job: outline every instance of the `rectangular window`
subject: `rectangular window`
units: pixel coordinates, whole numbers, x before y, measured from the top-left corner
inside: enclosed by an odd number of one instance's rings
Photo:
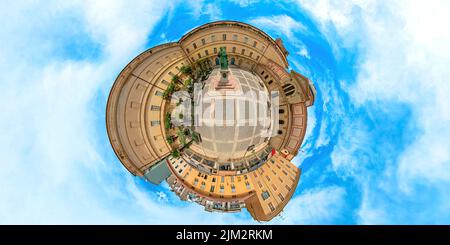
[[[266,179],[270,182],[270,177],[267,175],[265,175]]]
[[[267,191],[265,191],[261,193],[261,195],[263,199],[263,200],[267,200],[270,196],[269,192]]]
[[[262,187],[262,185],[260,181],[258,181],[258,185],[261,189]]]
[[[205,55],[208,56],[209,55],[208,50],[205,50]]]
[[[252,188],[251,187],[249,182],[246,182],[246,188],[248,189]]]
[[[238,36],[237,35],[233,35],[233,40],[236,41],[237,41]]]
[[[201,190],[204,190],[205,188],[205,182],[202,182],[201,186]]]
[[[259,60],[260,56],[258,55],[256,58],[256,60]]]
[[[233,184],[234,180],[234,176],[231,176],[231,181]]]
[[[151,121],[151,126],[155,126],[160,125],[160,121]]]
[[[222,185],[220,185],[220,191],[219,189],[220,193],[222,193],[224,192],[224,186]]]
[[[222,34],[224,35],[222,36],[224,41],[227,39],[227,35],[226,34]]]
[[[201,39],[202,44],[205,45],[206,43],[205,39]]]
[[[280,193],[279,192],[278,196],[282,202],[283,200],[284,202],[284,198],[282,194]]]
[[[155,93],[156,96],[163,96],[163,92],[157,90]]]
[[[213,184],[215,181],[216,183],[216,178],[214,176],[212,179]]]
[[[215,40],[215,35],[212,35],[211,37],[211,41],[214,42]]]
[[[274,191],[277,191],[277,187],[273,184],[271,185]]]
[[[201,54],[199,52],[198,54],[198,58],[200,59],[201,58]]]
[[[247,43],[248,43],[249,39],[248,37],[244,37],[244,42]]]
[[[215,186],[211,186],[210,188],[210,192],[214,192],[215,188]]]
[[[249,56],[252,57],[253,53],[254,52],[250,52]]]
[[[273,205],[271,204],[273,203],[269,203],[269,207],[273,213],[274,210],[275,212],[275,209]]]
[[[292,188],[287,185],[285,185],[285,187],[288,191],[292,190],[290,189]]]
[[[242,55],[246,54],[245,53],[245,49],[242,49],[241,52]]]
[[[232,47],[232,53],[235,53],[236,51],[236,47]]]
[[[151,110],[154,111],[159,111],[160,110],[160,106],[152,105],[151,106]]]
[[[197,47],[196,43],[193,43],[193,48],[196,49]]]
[[[190,52],[188,48],[186,48],[186,52],[189,53]]]
[[[198,179],[196,178],[195,177],[193,185],[196,186],[198,183]]]
[[[231,192],[234,193],[236,192],[234,184],[232,184],[231,187]]]
[[[221,176],[221,182],[224,183],[224,178],[225,180],[224,176]]]
[[[214,55],[215,54],[217,53],[217,48],[213,48]]]

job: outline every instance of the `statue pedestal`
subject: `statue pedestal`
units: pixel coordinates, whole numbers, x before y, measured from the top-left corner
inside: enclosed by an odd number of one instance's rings
[[[234,79],[230,79],[230,73],[228,69],[224,70],[221,69],[220,72],[220,80],[216,83],[215,88],[216,90],[229,89],[234,89],[236,85],[236,81],[235,83]]]

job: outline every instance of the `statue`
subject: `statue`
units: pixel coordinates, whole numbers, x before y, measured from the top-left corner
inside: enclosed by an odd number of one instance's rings
[[[220,47],[220,50],[218,56],[220,63],[220,74],[221,74],[220,78],[215,86],[216,91],[217,90],[227,90],[234,89],[236,83],[234,79],[230,79],[230,71],[228,68],[228,58],[227,56],[225,47]]]
[[[220,50],[218,56],[220,60],[221,71],[222,70],[227,70],[228,68],[228,58],[226,52],[225,47],[220,47]]]

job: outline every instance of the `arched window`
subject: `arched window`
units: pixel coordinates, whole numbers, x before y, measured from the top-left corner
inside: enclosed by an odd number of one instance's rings
[[[278,130],[278,134],[280,135],[283,134],[282,130]]]
[[[235,58],[233,58],[235,57],[231,58],[231,65],[234,65],[235,63]]]
[[[279,113],[282,114],[286,111],[283,109],[279,109]]]
[[[219,65],[220,63],[220,62],[219,58],[216,58],[215,61],[216,65]]]
[[[285,123],[284,120],[279,120],[279,124],[284,124]]]

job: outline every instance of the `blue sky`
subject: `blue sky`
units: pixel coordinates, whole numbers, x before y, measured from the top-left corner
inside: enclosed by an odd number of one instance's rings
[[[0,177],[0,223],[68,224],[254,224],[246,211],[236,214],[207,213],[196,203],[181,202],[165,185],[154,186],[130,175],[115,157],[107,138],[105,126],[105,106],[110,87],[123,66],[139,53],[157,44],[176,40],[190,29],[207,22],[224,19],[244,21],[259,27],[273,37],[282,37],[289,53],[291,68],[310,76],[319,94],[314,106],[308,109],[308,131],[300,153],[295,159],[295,164],[302,167],[303,174],[295,194],[282,215],[269,223],[279,224],[450,224],[450,104],[449,100],[450,34],[444,27],[450,21],[447,12],[450,7],[449,1],[338,1],[334,0],[262,1],[173,1],[169,2],[138,0],[131,5],[125,0],[95,1],[75,1],[32,1],[8,2],[8,8],[0,9],[2,24],[0,31],[0,101],[2,105],[0,151],[2,155]]]

